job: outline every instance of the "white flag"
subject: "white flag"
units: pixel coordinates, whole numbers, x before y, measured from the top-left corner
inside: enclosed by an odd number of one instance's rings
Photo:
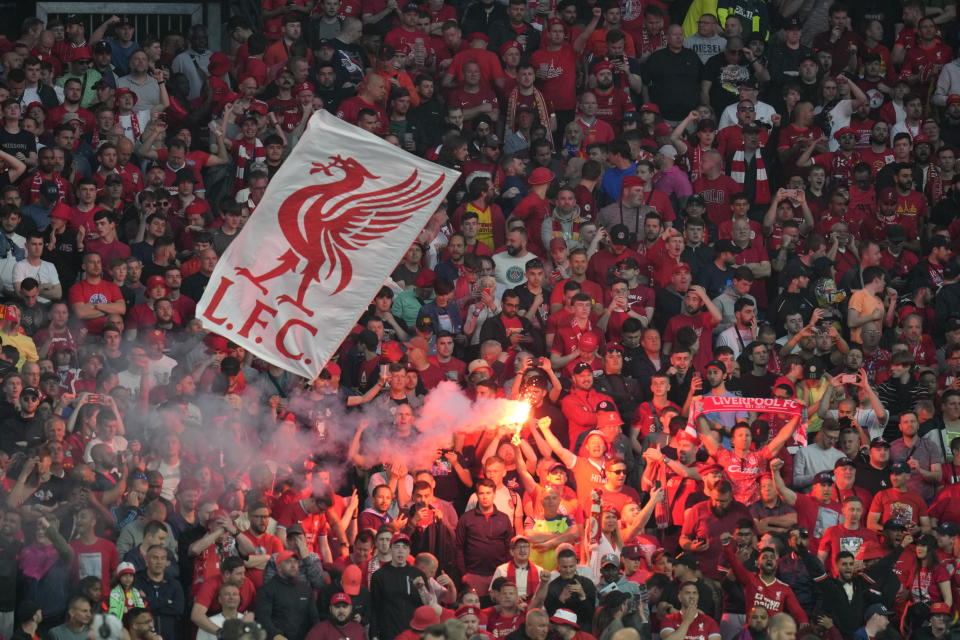
[[[220,258],[196,311],[205,328],[237,343],[265,361],[313,380],[357,321],[460,174],[410,154],[357,127],[348,124],[323,110],[313,115],[302,138],[272,180],[250,220]]]

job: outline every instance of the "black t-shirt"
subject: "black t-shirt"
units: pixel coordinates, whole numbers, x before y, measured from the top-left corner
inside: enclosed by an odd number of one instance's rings
[[[32,134],[22,129],[15,133],[11,133],[3,127],[0,127],[0,147],[3,151],[12,155],[21,154],[28,156],[32,153],[36,153],[36,137]]]
[[[731,64],[727,62],[726,53],[722,52],[706,60],[703,79],[711,81],[709,100],[716,113],[721,113],[725,107],[737,101],[739,96],[739,84],[753,78],[752,66],[748,64]]]

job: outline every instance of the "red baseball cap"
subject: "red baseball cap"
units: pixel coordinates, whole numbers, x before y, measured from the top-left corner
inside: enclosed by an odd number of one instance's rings
[[[599,341],[595,333],[589,332],[581,335],[578,342],[580,348],[586,350],[595,350],[599,345]]]
[[[544,167],[537,167],[531,174],[528,180],[528,183],[533,186],[547,184],[551,182],[554,179],[555,175],[552,171]]]
[[[296,552],[289,550],[285,550],[278,553],[275,560],[276,564],[280,564],[280,563],[290,559],[298,557]]]
[[[341,592],[333,595],[330,601],[330,605],[342,604],[346,604],[351,605],[352,601],[351,597],[347,593]]]

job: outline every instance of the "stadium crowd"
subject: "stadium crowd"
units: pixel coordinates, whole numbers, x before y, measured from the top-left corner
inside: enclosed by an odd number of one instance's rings
[[[141,34],[126,16],[30,18],[0,43],[0,439],[0,636],[5,640],[478,640],[944,640],[960,608],[960,85],[955,0],[670,0],[424,0],[263,0],[257,20],[235,15],[224,26],[224,50],[211,51],[207,26],[195,23],[187,33]],[[250,218],[314,112],[320,109],[462,174],[318,379],[300,379],[202,327],[195,313],[217,262]],[[431,400],[462,395],[492,417],[509,399],[529,403],[529,419],[436,435]]]

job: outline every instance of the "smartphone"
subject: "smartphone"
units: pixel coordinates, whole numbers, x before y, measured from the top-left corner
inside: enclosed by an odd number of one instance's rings
[[[389,365],[385,364],[381,364],[380,367],[380,378],[384,380],[388,377],[388,373]]]
[[[484,287],[482,291],[488,295],[492,295],[492,288],[488,287]]]
[[[842,374],[840,377],[841,384],[856,384],[858,381],[858,374]]]

